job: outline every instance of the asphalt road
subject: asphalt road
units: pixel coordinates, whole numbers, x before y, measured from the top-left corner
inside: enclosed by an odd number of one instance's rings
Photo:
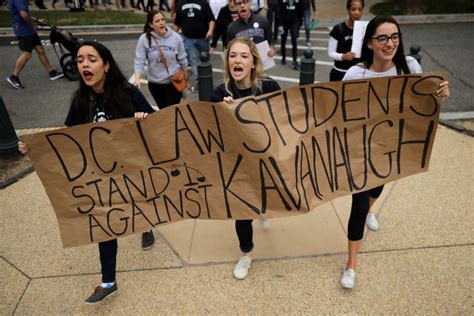
[[[448,71],[451,91],[451,96],[442,106],[441,112],[457,112],[474,111],[473,93],[474,89],[474,75],[471,68],[474,64],[474,38],[472,34],[472,24],[462,23],[458,24],[432,24],[402,25],[406,53],[411,45],[416,44],[422,47],[422,59],[421,64],[424,71]],[[15,90],[4,79],[0,83],[0,94],[3,98],[15,128],[29,128],[62,126],[69,106],[72,94],[78,83],[62,79],[50,82],[47,73],[35,54],[21,74],[21,80],[27,89],[21,90]],[[98,35],[79,35],[87,39],[96,39],[104,43],[113,53],[123,72],[129,77],[133,74],[133,63],[135,46],[139,34],[127,34],[123,35],[111,34],[100,34]],[[316,61],[316,81],[328,81],[331,61],[327,55],[326,50],[329,30],[324,28],[312,33],[312,45]],[[287,66],[280,65],[280,57],[276,58],[277,66],[268,71],[269,75],[275,77],[283,88],[297,85],[299,77],[299,72],[291,69],[291,54],[288,50],[287,57]],[[0,38],[0,72],[5,79],[11,72],[19,52],[18,48],[10,43],[13,38]],[[222,60],[220,55],[212,55],[212,61],[214,72],[214,86],[222,82],[222,75],[219,71],[222,67]],[[59,65],[59,61],[50,45],[45,48],[50,59],[54,65]],[[302,56],[305,45],[302,31],[299,40],[299,55]],[[153,101],[145,85],[142,90],[149,101]],[[288,40],[287,49],[291,48],[291,41]],[[197,99],[197,93],[190,96]]]

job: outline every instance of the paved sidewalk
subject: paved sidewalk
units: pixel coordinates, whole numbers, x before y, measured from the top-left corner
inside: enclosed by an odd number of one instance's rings
[[[409,177],[388,185],[377,207],[381,228],[378,232],[368,232],[362,246],[355,290],[347,291],[340,288],[339,279],[346,260],[346,227],[350,201],[347,196],[328,203],[305,215],[272,220],[269,231],[263,231],[255,221],[255,238],[254,262],[248,277],[241,282],[232,277],[234,263],[240,255],[232,221],[200,221],[190,220],[155,229],[158,238],[155,247],[148,251],[141,250],[139,234],[120,239],[118,262],[118,294],[98,305],[90,306],[82,302],[100,280],[98,253],[96,245],[66,249],[62,248],[55,216],[40,181],[35,173],[0,191],[2,240],[0,265],[2,281],[0,314],[39,315],[82,314],[229,314],[343,313],[464,314],[474,314],[472,263],[474,259],[474,190],[472,185],[474,148],[473,138],[440,126],[435,140],[429,172]]]

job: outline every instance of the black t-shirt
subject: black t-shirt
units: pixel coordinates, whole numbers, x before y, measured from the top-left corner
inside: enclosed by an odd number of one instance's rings
[[[267,40],[270,46],[273,46],[273,40],[272,31],[268,22],[267,18],[259,15],[251,14],[251,16],[247,22],[240,18],[230,24],[228,28],[227,35],[227,41],[229,42],[233,39],[237,37],[243,37],[247,38],[251,40],[256,44]]]
[[[238,18],[237,10],[234,12],[230,11],[229,5],[223,7],[219,12],[214,31],[213,36],[211,47],[215,48],[217,47],[217,43],[220,37],[222,37],[223,46],[226,47],[228,42],[227,37],[227,31],[228,27],[232,22]],[[232,17],[235,16],[235,19]]]
[[[331,31],[329,35],[338,41],[336,52],[339,53],[344,53],[352,51],[351,50],[352,45],[353,29],[348,28],[345,22],[336,25]],[[354,59],[351,61],[345,61],[347,60],[339,61],[335,61],[334,65],[336,68],[343,69],[347,70],[348,69],[359,62],[359,59]]]
[[[286,26],[292,25],[293,23],[300,22],[303,17],[303,11],[304,9],[301,0],[280,0],[277,9],[277,25],[281,25]]]
[[[209,22],[215,20],[211,9],[208,2],[205,0],[182,0],[178,2],[176,13],[175,24],[182,29],[183,35],[189,38],[198,39],[204,39],[209,29]]]
[[[280,90],[281,89],[278,83],[274,80],[270,78],[263,78],[262,81],[262,85],[261,89],[257,90],[256,95],[260,95]],[[224,97],[231,96],[225,89],[224,83],[215,88],[210,98],[211,102],[218,102],[223,101]],[[230,85],[230,90],[232,93],[234,99],[238,99],[244,97],[253,95],[252,88],[241,90],[237,89],[234,83]]]
[[[104,94],[93,93],[93,98],[94,106],[92,112],[92,120],[90,120],[88,116],[81,115],[78,111],[76,106],[73,104],[70,106],[69,111],[64,124],[67,126],[73,126],[93,122],[100,122],[112,119],[110,113],[107,108],[106,102],[104,98]],[[129,85],[128,89],[135,112],[142,112],[151,113],[156,112],[150,105],[142,93],[134,85]]]

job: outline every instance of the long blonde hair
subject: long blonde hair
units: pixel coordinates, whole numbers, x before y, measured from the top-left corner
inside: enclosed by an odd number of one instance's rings
[[[224,53],[224,80],[225,90],[233,97],[232,93],[230,89],[231,84],[234,84],[234,80],[231,75],[229,66],[228,62],[231,48],[234,44],[239,43],[245,44],[249,47],[251,55],[253,56],[254,63],[254,67],[251,71],[251,82],[252,94],[255,95],[257,91],[262,89],[262,79],[266,76],[263,70],[263,64],[261,59],[257,48],[254,42],[244,37],[237,37],[228,43],[227,48]]]

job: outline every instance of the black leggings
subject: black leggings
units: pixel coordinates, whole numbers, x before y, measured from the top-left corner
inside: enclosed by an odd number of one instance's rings
[[[347,73],[339,71],[333,68],[332,69],[330,73],[330,81],[341,81],[345,75]]]
[[[239,245],[242,252],[247,253],[251,252],[254,247],[253,240],[253,229],[252,224],[253,220],[236,220],[235,223],[235,227],[239,241]]]
[[[162,109],[175,104],[179,104],[181,100],[182,96],[182,92],[177,91],[172,83],[166,84],[158,84],[149,82],[148,84],[149,90],[153,97],[159,109]]]
[[[116,276],[116,264],[117,250],[118,246],[117,239],[107,241],[98,243],[100,258],[101,265],[102,281],[104,283],[110,283],[115,282]]]
[[[290,31],[292,46],[292,58],[295,63],[297,60],[297,40],[299,33],[299,22],[297,21],[292,24],[286,25],[283,26],[284,30],[283,34],[281,36],[281,54],[284,59],[286,56],[286,40],[288,35],[288,31]]]
[[[353,194],[352,197],[352,201],[351,212],[348,224],[348,239],[352,241],[357,241],[362,239],[364,234],[365,222],[369,209],[369,198],[378,198],[381,194],[384,186],[380,186],[370,190]]]

